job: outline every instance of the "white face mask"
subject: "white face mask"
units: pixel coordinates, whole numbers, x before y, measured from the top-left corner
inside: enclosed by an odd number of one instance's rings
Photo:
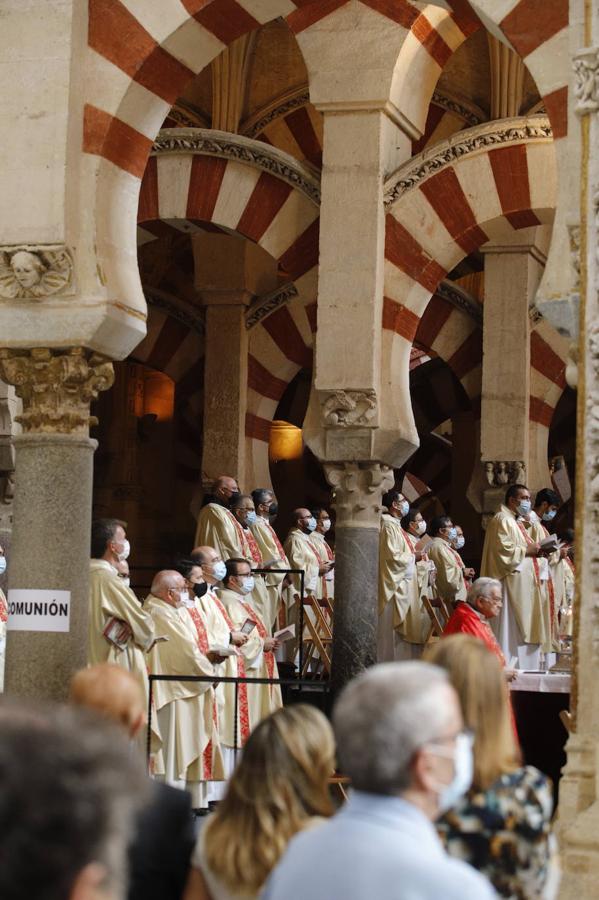
[[[189,602],[189,594],[186,590],[178,593],[178,597],[176,597],[176,602],[175,604],[177,608],[181,608],[187,606]],[[173,591],[173,594],[176,594],[176,591]]]
[[[421,536],[422,535],[426,532],[426,528],[427,526],[426,521],[422,520],[416,524],[417,534]]]
[[[130,552],[130,543],[126,538],[123,542],[123,549],[119,554],[118,552],[118,557],[119,561],[124,561],[128,559]]]
[[[331,527],[331,521],[330,519],[326,519],[321,522],[323,530],[325,533],[329,531]]]
[[[226,564],[221,560],[212,564],[212,575],[216,580],[221,581],[226,575]]]
[[[456,539],[455,544],[455,549],[460,550],[464,547],[465,543],[465,538],[462,536],[458,536]]]
[[[453,752],[447,750],[439,745],[430,745],[436,748],[432,751],[439,755],[453,757],[454,767],[454,775],[450,783],[440,787],[438,797],[439,815],[455,806],[460,799],[466,794],[472,784],[473,770],[473,736],[469,733],[463,732],[457,735]]]
[[[3,555],[1,558],[0,556],[0,575],[4,574],[6,570],[7,564],[6,559]]]
[[[520,515],[525,516],[531,511],[531,500],[520,500],[517,511]]]
[[[244,595],[251,593],[254,589],[255,585],[255,581],[254,577],[250,575],[251,576],[243,576],[242,583],[240,586],[241,590]]]

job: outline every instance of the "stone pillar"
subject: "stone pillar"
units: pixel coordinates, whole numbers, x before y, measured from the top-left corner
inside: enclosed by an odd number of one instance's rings
[[[15,589],[70,591],[70,625],[67,633],[43,631],[8,631],[5,684],[6,693],[41,699],[64,700],[71,673],[87,663],[88,584],[92,490],[92,456],[97,443],[89,438],[90,401],[113,383],[113,365],[103,357],[76,346],[66,350],[33,349],[29,350],[0,350],[0,377],[15,388],[23,403],[23,412],[18,418],[24,433],[15,437],[15,484],[14,517],[9,575],[9,592]]]
[[[572,729],[567,746],[568,758],[560,788],[560,801],[558,825],[563,875],[559,900],[576,900],[594,895],[599,874],[599,698],[596,685],[599,668],[599,624],[597,598],[599,594],[599,325],[599,151],[599,9],[593,4],[586,7],[586,40],[595,44],[574,55],[574,94],[577,101],[576,111],[581,118],[582,156],[580,246],[580,332],[578,370],[577,467],[576,503],[576,597],[574,627],[573,687],[571,697]]]
[[[483,354],[481,420],[481,460],[489,474],[488,482],[498,490],[484,499],[483,513],[493,512],[507,485],[519,480],[527,481],[530,461],[529,436],[530,370],[530,307],[543,270],[545,256],[535,242],[535,228],[515,232],[512,238],[499,245],[486,244],[482,249],[485,254]],[[494,476],[492,480],[489,462],[494,464]]]
[[[255,296],[273,290],[277,283],[277,262],[259,246],[240,237],[200,232],[192,237],[195,267],[195,286],[206,309],[204,385],[204,436],[202,472],[209,481],[220,474],[229,474],[238,478],[240,486],[244,484],[245,468],[245,418],[247,406],[248,336],[245,319],[247,307]]]
[[[378,463],[363,463],[347,462],[333,465],[325,465],[325,473],[334,490],[334,504],[336,512],[335,577],[335,623],[333,640],[332,687],[335,692],[351,679],[377,660],[378,591],[378,554],[382,495],[394,485],[393,469]]]
[[[255,40],[255,35],[251,33],[242,36],[226,47],[214,60],[212,64],[212,128],[233,133],[238,131],[242,111],[246,85],[246,69],[251,49]]]
[[[498,119],[515,117],[520,115],[523,96],[524,78],[525,68],[521,58],[507,45],[491,34],[487,33],[488,42],[491,80],[491,102],[490,119]]]

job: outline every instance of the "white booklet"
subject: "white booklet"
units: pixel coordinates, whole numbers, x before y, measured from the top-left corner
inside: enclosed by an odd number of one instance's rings
[[[295,624],[292,624],[272,634],[274,639],[280,642],[285,642],[292,639],[296,637],[296,631]]]
[[[231,645],[227,646],[220,645],[217,645],[209,647],[209,651],[215,653],[219,656],[224,657],[230,657],[238,655],[237,651],[235,647]]]

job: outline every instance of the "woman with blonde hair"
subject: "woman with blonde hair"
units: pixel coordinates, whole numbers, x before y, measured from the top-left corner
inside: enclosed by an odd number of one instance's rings
[[[192,866],[183,900],[246,900],[257,897],[268,876],[281,857],[292,837],[304,828],[313,826],[333,812],[328,786],[329,779],[333,772],[335,748],[332,729],[326,717],[315,708],[302,703],[282,708],[261,721],[251,734],[243,750],[241,758],[231,777],[225,796],[200,832],[192,860]]]
[[[474,734],[473,758],[474,770],[472,786],[468,794],[436,824],[449,854],[469,863],[489,878],[500,896],[522,900],[554,897],[557,889],[557,869],[552,860],[556,853],[551,832],[552,794],[550,781],[534,767],[521,765],[511,723],[508,690],[502,669],[497,659],[479,639],[465,635],[455,635],[442,639],[426,650],[426,660],[447,670],[460,699],[465,726]]]

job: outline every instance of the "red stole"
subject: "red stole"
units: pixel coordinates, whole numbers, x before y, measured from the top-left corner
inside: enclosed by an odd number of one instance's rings
[[[262,566],[263,561],[261,553],[257,543],[250,529],[244,529],[233,514],[229,512],[236,528],[242,549],[242,555],[246,558],[250,558],[256,563],[258,567]]]
[[[246,683],[238,683],[238,709],[240,729],[242,744],[246,742],[250,733],[248,700]],[[226,622],[230,632],[234,630],[233,624],[224,605],[216,595],[212,593],[212,597]],[[237,662],[237,676],[242,678],[246,677],[245,663],[243,657],[240,655],[235,658]]]
[[[268,636],[265,627],[261,621],[256,611],[253,607],[241,600],[239,601],[248,614],[251,619],[256,623],[256,627],[260,638],[264,641]],[[269,678],[275,678],[274,669],[274,652],[264,652],[265,661]]]
[[[283,547],[275,531],[272,527],[268,521],[266,521],[266,524],[276,545],[277,551],[281,560],[286,561],[286,555]]]
[[[0,595],[0,621],[4,623],[8,622],[8,607],[7,603],[5,603],[4,599]]]

